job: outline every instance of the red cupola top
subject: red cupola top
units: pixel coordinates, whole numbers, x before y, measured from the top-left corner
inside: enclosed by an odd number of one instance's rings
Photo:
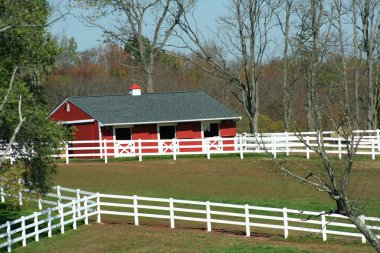
[[[137,96],[141,95],[141,87],[138,85],[134,83],[130,86],[129,90],[129,94],[133,96]]]
[[[141,87],[138,85],[134,83],[130,86],[129,90],[131,90],[140,89],[141,91]]]

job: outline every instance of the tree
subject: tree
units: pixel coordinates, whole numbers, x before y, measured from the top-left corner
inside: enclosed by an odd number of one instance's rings
[[[82,18],[88,23],[100,28],[108,39],[118,42],[126,46],[127,51],[131,51],[135,56],[138,52],[138,58],[145,75],[146,91],[150,94],[154,89],[153,77],[155,66],[157,56],[165,47],[172,33],[184,12],[194,4],[192,0],[187,1],[174,0],[176,1],[166,0],[146,0],[142,1],[132,0],[115,0],[111,1],[85,0],[78,0],[84,7],[94,11],[90,14]],[[115,18],[115,23],[111,28],[106,26],[100,21],[104,15]]]
[[[8,152],[11,148],[18,157],[16,164],[12,166],[4,157],[10,153],[6,152],[0,160],[0,175],[2,183],[13,182],[7,177],[12,176],[21,177],[25,183],[25,187],[39,194],[46,193],[50,188],[51,182],[50,178],[56,167],[54,159],[50,155],[56,151],[64,137],[64,132],[61,127],[51,122],[47,122],[48,111],[43,96],[43,90],[39,84],[42,79],[51,71],[58,48],[54,39],[46,30],[50,10],[47,1],[41,0],[20,1],[3,1],[0,5],[0,21],[2,28],[0,34],[0,95],[2,99],[0,110],[0,139]],[[18,170],[20,173],[11,173]],[[13,185],[6,185],[7,188]]]
[[[222,79],[229,81],[238,91],[233,93],[235,97],[242,105],[250,123],[250,132],[258,132],[259,101],[258,90],[259,92],[260,74],[259,68],[263,61],[269,41],[268,35],[273,26],[273,19],[274,10],[278,7],[278,2],[267,0],[234,0],[230,3],[228,15],[220,18],[221,27],[214,35],[215,39],[213,42],[207,41],[201,33],[195,29],[185,14],[180,24],[185,36],[179,35],[186,48],[192,51],[195,55],[211,65],[211,68],[198,63],[190,58],[186,58],[208,73],[215,75]]]

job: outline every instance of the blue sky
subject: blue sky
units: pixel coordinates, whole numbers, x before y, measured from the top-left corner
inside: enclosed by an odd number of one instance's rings
[[[72,15],[68,15],[63,19],[56,22],[50,27],[50,31],[55,35],[61,34],[65,34],[69,37],[74,37],[78,44],[78,50],[81,51],[95,47],[101,43],[102,37],[102,32],[97,28],[87,26],[83,24]],[[226,6],[229,2],[226,0],[199,0],[194,15],[198,23],[200,29],[204,32],[206,32],[210,29],[214,29],[216,26],[216,17],[226,14]],[[74,15],[78,15],[82,10],[73,9],[72,11]],[[53,5],[56,0],[50,0]]]

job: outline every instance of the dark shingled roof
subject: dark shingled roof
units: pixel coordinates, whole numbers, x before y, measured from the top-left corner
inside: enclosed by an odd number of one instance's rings
[[[237,114],[228,109],[211,97],[200,91],[191,91],[187,92],[158,93],[144,94],[138,96],[126,95],[83,96],[77,96],[69,97],[68,100],[75,104],[91,116],[106,125],[117,124],[127,124],[155,122],[189,121],[194,120],[217,119],[232,119],[241,118]]]

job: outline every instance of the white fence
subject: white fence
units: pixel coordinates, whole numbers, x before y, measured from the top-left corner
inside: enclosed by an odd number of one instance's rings
[[[206,155],[209,160],[212,154],[227,154],[232,153],[239,154],[242,160],[245,154],[254,153],[262,153],[269,152],[275,157],[279,154],[303,154],[309,159],[311,154],[315,152],[313,149],[318,147],[318,142],[322,142],[327,153],[336,155],[341,159],[344,154],[347,153],[348,144],[345,139],[332,132],[304,132],[299,135],[292,133],[270,133],[258,134],[254,136],[250,134],[240,134],[235,137],[226,138],[218,137],[199,139],[182,139],[160,140],[139,140],[123,141],[111,140],[95,141],[91,140],[87,141],[69,141],[55,157],[64,158],[68,164],[71,158],[103,158],[106,164],[109,157],[138,157],[141,162],[144,156],[152,156],[167,155],[172,156],[175,161],[178,155],[197,155],[201,154]],[[357,154],[362,155],[369,155],[374,160],[380,153],[380,130],[372,131],[357,131],[352,144],[357,146]]]
[[[263,133],[254,135],[245,133],[232,137],[227,138],[217,137],[198,139],[144,140],[132,140],[128,141],[110,140],[100,140],[68,141],[53,157],[65,159],[68,164],[71,158],[98,158],[103,159],[107,164],[108,158],[129,157],[138,157],[141,162],[144,156],[172,156],[174,160],[181,155],[206,155],[209,160],[213,154],[239,154],[242,160],[245,154],[256,153],[270,153],[275,157],[279,154],[300,154],[309,159],[311,154],[315,152],[313,149],[318,147],[318,143],[323,142],[326,153],[336,155],[341,159],[344,154],[347,153],[347,141],[335,132],[327,131],[325,132],[301,132],[296,134],[287,132],[283,133]],[[369,155],[374,161],[380,153],[380,130],[354,131],[353,145],[357,144],[357,155]],[[18,157],[16,150],[7,156],[12,164]],[[0,156],[3,151],[0,147]]]
[[[361,238],[362,243],[366,242],[365,238],[345,216],[321,212],[307,211],[283,208],[263,207],[259,206],[219,203],[207,201],[199,201],[159,198],[141,197],[136,195],[130,196],[93,193],[57,186],[54,193],[48,195],[54,200],[43,200],[44,203],[56,206],[1,225],[0,230],[0,248],[7,247],[10,252],[14,244],[18,242],[25,246],[28,238],[34,237],[34,241],[39,241],[40,235],[45,233],[50,238],[55,230],[65,233],[65,226],[70,225],[76,230],[79,221],[84,221],[84,225],[89,223],[88,217],[97,216],[97,222],[101,223],[101,215],[111,215],[131,217],[137,227],[143,218],[163,219],[168,221],[171,228],[175,228],[177,222],[190,222],[203,223],[208,232],[211,232],[215,224],[233,225],[243,227],[246,236],[250,236],[252,231],[256,228],[264,228],[281,230],[286,240],[290,231],[297,231],[318,234],[326,242],[328,234]],[[363,220],[375,234],[379,234],[380,226],[380,218],[362,216]],[[78,192],[84,196],[77,199]],[[71,196],[65,195],[63,193],[71,194]],[[67,203],[61,203],[66,199]],[[2,238],[6,238],[3,243]]]
[[[8,221],[4,224],[0,226],[0,231],[6,230],[4,232],[0,232],[0,240],[5,238],[5,242],[0,243],[0,248],[7,247],[8,252],[11,252],[13,244],[21,242],[22,246],[26,246],[28,238],[34,238],[37,243],[42,235],[46,235],[51,238],[53,233],[58,230],[61,234],[65,233],[65,226],[72,225],[73,230],[77,229],[78,222],[83,221],[86,226],[89,222],[89,217],[96,215],[98,216],[98,220],[100,223],[99,200],[99,194],[95,194],[93,195],[84,197],[64,204],[59,201],[54,203],[55,207],[31,214],[12,221]]]

